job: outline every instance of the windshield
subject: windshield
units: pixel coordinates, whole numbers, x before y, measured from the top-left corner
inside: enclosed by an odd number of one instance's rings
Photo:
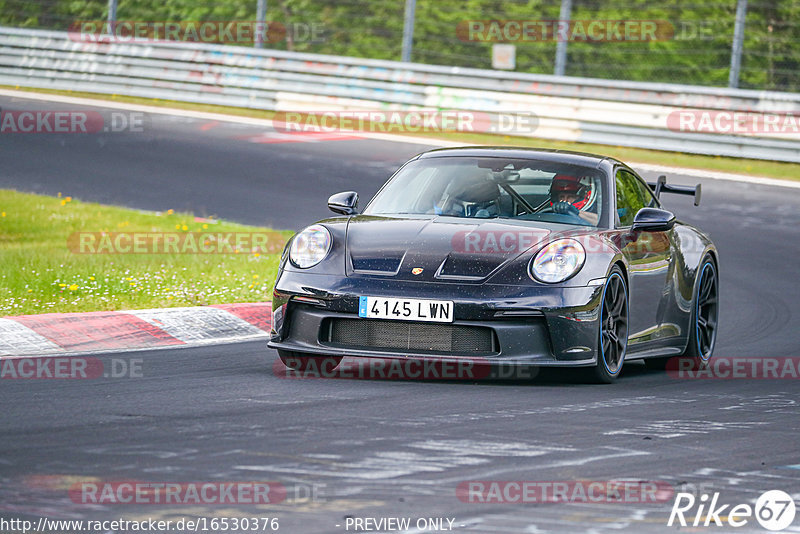
[[[494,158],[441,157],[416,160],[403,167],[372,200],[363,213],[372,215],[423,214],[468,218],[507,218],[589,226],[597,226],[600,221],[604,188],[601,171],[592,168],[544,161]]]

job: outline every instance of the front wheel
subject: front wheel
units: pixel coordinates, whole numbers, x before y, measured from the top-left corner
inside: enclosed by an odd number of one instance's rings
[[[628,296],[625,280],[619,267],[615,266],[607,278],[603,291],[600,307],[600,320],[597,362],[594,368],[594,378],[601,383],[611,383],[615,381],[621,372],[626,352],[628,339]]]
[[[290,369],[301,372],[314,372],[318,373],[325,372],[332,372],[342,360],[342,356],[319,356],[306,353],[282,350],[278,350],[279,357],[285,366]]]

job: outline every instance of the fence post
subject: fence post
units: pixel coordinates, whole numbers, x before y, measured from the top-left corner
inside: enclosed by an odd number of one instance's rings
[[[401,61],[406,62],[410,62],[413,43],[413,39],[415,19],[415,8],[416,0],[406,0],[405,9],[404,28],[403,33],[401,57]]]
[[[565,70],[567,58],[567,39],[561,39],[559,36],[559,30],[562,24],[566,23],[568,27],[571,19],[571,14],[572,0],[562,0],[558,24],[556,25],[555,32],[557,43],[554,74],[558,76],[562,76],[565,74]],[[569,31],[567,27],[567,35]]]
[[[115,34],[115,25],[117,18],[117,0],[108,0],[107,32],[110,36]]]
[[[747,6],[747,0],[737,0],[737,4],[734,33],[731,54],[731,58],[728,87],[732,88],[737,88],[739,84],[741,62]]]
[[[254,46],[257,48],[264,48],[264,37],[267,30],[265,24],[266,20],[267,0],[257,0],[256,25],[257,30],[254,41]]]

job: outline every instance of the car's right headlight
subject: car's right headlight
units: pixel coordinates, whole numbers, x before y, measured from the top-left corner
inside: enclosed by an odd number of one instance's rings
[[[332,239],[329,231],[323,225],[312,225],[303,230],[293,238],[289,251],[289,259],[294,266],[303,269],[312,267],[322,261],[327,255],[331,247]]]
[[[554,241],[543,248],[535,255],[530,265],[530,274],[536,280],[547,283],[556,283],[564,281],[578,272],[584,264],[586,255],[584,247],[575,239],[566,238]]]

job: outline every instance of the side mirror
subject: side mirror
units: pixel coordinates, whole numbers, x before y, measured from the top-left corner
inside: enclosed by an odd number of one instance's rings
[[[670,230],[674,226],[676,219],[674,214],[666,210],[648,207],[644,207],[638,211],[634,219],[632,227],[632,231],[646,231],[653,232]]]
[[[357,207],[358,205],[358,194],[353,191],[348,191],[332,195],[328,200],[328,208],[335,213],[345,215],[353,215],[358,213]]]

